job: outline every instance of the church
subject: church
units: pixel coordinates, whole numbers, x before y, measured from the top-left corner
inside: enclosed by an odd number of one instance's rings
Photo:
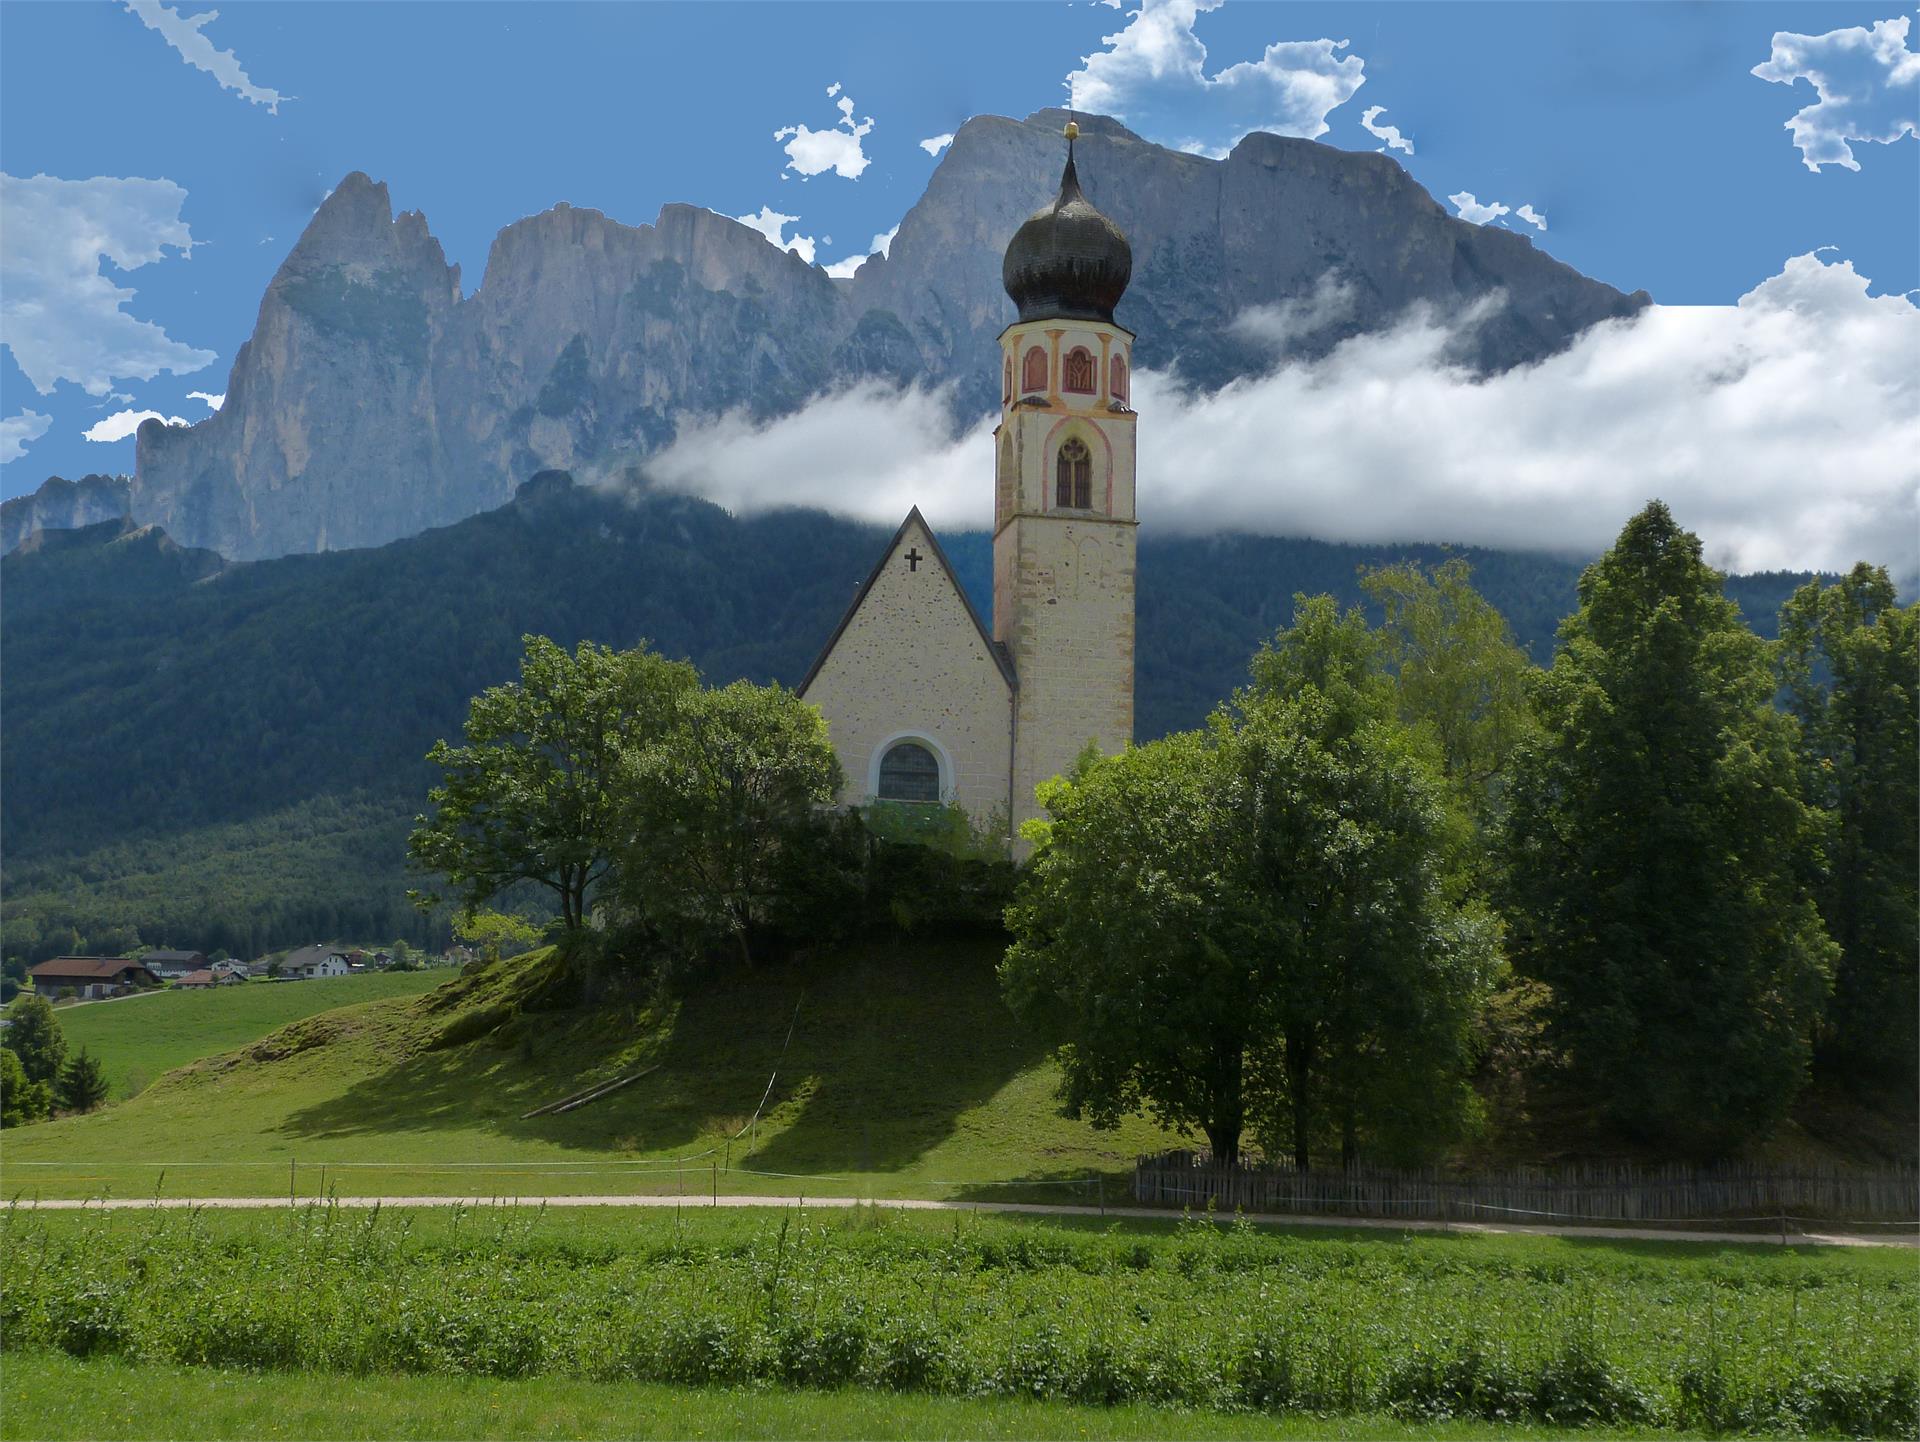
[[[1067,158],[1057,198],[1023,222],[1006,249],[1002,275],[1017,316],[1000,335],[1002,410],[995,436],[992,625],[977,614],[917,506],[903,521],[798,690],[823,713],[845,777],[839,804],[957,802],[979,827],[1010,831],[1038,813],[1034,787],[1071,767],[1089,742],[1112,754],[1132,739],[1135,617],[1135,414],[1128,403],[1132,336],[1113,317],[1132,273],[1128,239],[1081,192],[1072,149],[1078,128],[1069,124]]]

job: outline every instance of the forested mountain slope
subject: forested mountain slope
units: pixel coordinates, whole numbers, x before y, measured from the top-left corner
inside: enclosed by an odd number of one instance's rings
[[[0,702],[7,916],[46,937],[46,947],[105,946],[131,927],[145,940],[249,951],[332,933],[419,934],[405,900],[404,835],[432,777],[422,755],[435,738],[456,733],[471,694],[514,675],[523,633],[655,648],[692,659],[710,679],[799,680],[886,540],[882,530],[803,510],[738,519],[705,502],[646,491],[609,495],[548,472],[502,508],[380,548],[232,565],[116,521],[28,546],[0,563],[7,680]],[[1438,559],[1440,546],[1352,547],[1303,540],[1143,536],[1140,549],[1137,732],[1143,738],[1195,724],[1242,679],[1251,651],[1290,617],[1294,593],[1327,591],[1357,603],[1357,568],[1403,557]],[[1466,550],[1480,584],[1539,660],[1549,657],[1554,626],[1572,608],[1579,563],[1569,558]],[[983,615],[990,612],[990,542],[982,532],[942,537]],[[1756,625],[1770,630],[1779,601],[1799,577],[1747,577],[1739,596]]]

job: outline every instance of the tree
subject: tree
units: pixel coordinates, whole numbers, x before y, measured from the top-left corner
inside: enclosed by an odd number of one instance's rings
[[[30,1081],[18,1055],[10,1048],[0,1048],[0,1128],[16,1126],[43,1119],[49,1114],[51,1103],[50,1089],[45,1081]]]
[[[54,1084],[67,1055],[65,1039],[50,1002],[41,995],[22,996],[10,1013],[12,1024],[6,1031],[6,1046],[16,1054],[29,1082]]]
[[[553,892],[568,930],[583,924],[592,894],[613,867],[617,822],[624,805],[616,779],[623,759],[640,753],[672,729],[678,706],[698,685],[692,666],[663,659],[644,647],[621,652],[583,641],[571,655],[549,639],[525,636],[520,680],[487,690],[471,700],[462,746],[437,741],[427,759],[444,770],[444,782],[429,793],[432,815],[417,817],[409,848],[417,865],[444,876],[466,909],[482,906],[516,881],[533,881]],[[420,894],[421,905],[438,899]]]
[[[1793,713],[1800,719],[1800,767],[1805,797],[1822,815],[1823,862],[1816,895],[1828,930],[1840,950],[1832,999],[1818,1052],[1820,1063],[1841,1075],[1897,1082],[1909,1093],[1920,1081],[1914,936],[1920,928],[1920,781],[1914,760],[1920,749],[1915,690],[1920,672],[1920,606],[1900,607],[1886,570],[1862,564],[1831,587],[1812,580],[1793,594],[1781,611],[1780,671]]]
[[[83,1113],[94,1110],[106,1100],[109,1089],[104,1070],[98,1061],[84,1047],[79,1053],[69,1058],[61,1068],[55,1089],[59,1105],[64,1110]]]
[[[1385,610],[1386,658],[1394,678],[1398,713],[1403,721],[1428,733],[1437,745],[1443,774],[1482,829],[1495,815],[1503,773],[1515,748],[1533,727],[1528,691],[1537,669],[1514,641],[1506,619],[1471,586],[1472,566],[1456,556],[1429,570],[1413,562],[1374,569],[1361,580],[1367,596]]]
[[[676,724],[655,743],[630,750],[624,775],[628,798],[623,828],[622,897],[634,912],[696,953],[731,947],[751,967],[755,933],[788,928],[808,900],[830,823],[817,813],[840,789],[841,772],[820,712],[778,685],[761,687],[743,681],[681,697]]]
[[[522,953],[539,943],[542,929],[519,916],[485,909],[464,912],[455,918],[454,933],[462,942],[479,948],[484,961],[493,962]],[[396,943],[395,966],[401,965],[401,953],[397,948],[405,943]]]
[[[1248,1125],[1283,1142],[1303,1168],[1323,1138],[1335,1136],[1348,1162],[1368,1140],[1404,1149],[1414,1128],[1435,1126],[1461,1099],[1469,1022],[1493,966],[1493,928],[1483,913],[1454,905],[1445,884],[1447,796],[1422,743],[1392,717],[1392,689],[1379,669],[1379,639],[1326,598],[1296,600],[1296,624],[1254,659],[1255,684],[1200,732],[1179,734],[1082,767],[1041,789],[1048,818],[1025,829],[1036,848],[1007,915],[1014,939],[1000,973],[1014,1010],[1059,1041],[1065,1100],[1100,1127],[1142,1107],[1167,1126],[1203,1131],[1216,1157],[1234,1158]]]
[[[1563,646],[1537,690],[1541,734],[1516,754],[1505,837],[1512,952],[1516,966],[1552,987],[1548,1032],[1580,1090],[1626,1133],[1667,1148],[1715,1154],[1763,1133],[1783,1114],[1805,1079],[1810,1031],[1823,997],[1833,952],[1802,876],[1812,817],[1799,798],[1793,747],[1795,723],[1772,704],[1776,687],[1764,644],[1746,628],[1692,536],[1656,501],[1629,522],[1614,547],[1582,574],[1579,609],[1562,627]]]

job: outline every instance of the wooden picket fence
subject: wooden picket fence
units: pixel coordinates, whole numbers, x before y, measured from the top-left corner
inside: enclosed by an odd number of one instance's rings
[[[1301,1171],[1276,1163],[1219,1165],[1205,1152],[1174,1151],[1136,1161],[1134,1199],[1146,1205],[1265,1213],[1524,1222],[1843,1221],[1920,1225],[1920,1168],[1909,1165],[1869,1171],[1832,1167],[1775,1168],[1745,1164],[1644,1166],[1599,1164],[1550,1169],[1524,1168],[1464,1175],[1363,1166],[1349,1170]]]

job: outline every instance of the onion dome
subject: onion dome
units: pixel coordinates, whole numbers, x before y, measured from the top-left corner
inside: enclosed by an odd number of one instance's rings
[[[1003,259],[1003,286],[1018,308],[1020,322],[1056,318],[1113,322],[1114,310],[1125,292],[1131,273],[1131,248],[1122,230],[1083,197],[1071,148],[1078,127],[1068,125],[1069,151],[1057,199],[1034,213],[1017,229]]]

